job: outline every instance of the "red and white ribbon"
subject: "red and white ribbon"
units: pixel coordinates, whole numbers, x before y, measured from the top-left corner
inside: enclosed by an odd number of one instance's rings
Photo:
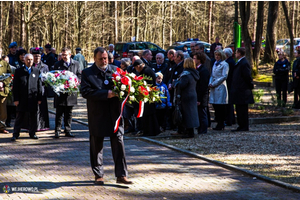
[[[125,104],[128,98],[130,93],[131,84],[131,80],[130,78],[126,78],[128,79],[128,93],[126,97],[123,101],[121,105],[121,111],[119,116],[115,123],[114,132],[115,133],[116,133],[119,127],[119,124],[122,117],[123,110],[125,106]]]
[[[141,101],[139,103],[139,111],[137,117],[138,118],[142,117],[143,116],[144,108],[144,103],[145,102]]]

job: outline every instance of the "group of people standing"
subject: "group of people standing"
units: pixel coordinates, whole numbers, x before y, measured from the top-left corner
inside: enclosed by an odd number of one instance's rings
[[[62,94],[58,95],[54,93],[50,87],[48,87],[41,82],[40,75],[42,73],[46,73],[53,70],[68,70],[74,73],[80,80],[82,69],[87,66],[85,60],[80,48],[76,48],[76,56],[71,56],[71,49],[64,47],[58,57],[52,52],[53,49],[49,43],[45,45],[46,56],[43,52],[43,48],[31,48],[29,53],[22,48],[17,49],[17,43],[14,42],[9,45],[9,54],[1,59],[1,71],[12,75],[0,83],[2,87],[2,93],[1,109],[0,113],[1,117],[1,132],[6,133],[9,131],[5,130],[6,124],[10,126],[10,121],[5,120],[14,114],[13,109],[9,108],[13,105],[16,111],[15,116],[15,120],[12,141],[14,141],[19,138],[21,129],[27,129],[29,133],[30,138],[37,139],[36,131],[50,130],[47,97],[54,97],[54,107],[56,108],[55,127],[55,138],[59,138],[61,133],[62,119],[64,115],[64,132],[66,137],[75,137],[71,132],[72,107],[77,104],[77,93],[67,94]],[[7,100],[10,100],[13,104],[7,105]]]

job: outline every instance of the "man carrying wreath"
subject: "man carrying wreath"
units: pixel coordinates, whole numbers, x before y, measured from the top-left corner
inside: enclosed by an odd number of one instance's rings
[[[77,105],[77,93],[60,93],[60,95],[55,94],[54,103],[55,109],[56,107],[55,128],[55,138],[59,138],[61,133],[62,117],[63,114],[64,116],[64,125],[65,129],[64,132],[66,137],[75,137],[71,132],[71,128],[72,112],[73,106]],[[72,59],[71,58],[71,49],[64,47],[61,52],[62,56],[62,60],[58,61],[54,66],[54,70],[66,70],[70,71],[75,74],[78,78],[79,81],[81,78],[81,74],[79,62]]]
[[[115,175],[117,178],[117,183],[132,184],[132,181],[130,181],[126,178],[128,174],[123,140],[124,128],[124,123],[122,118],[121,118],[118,129],[114,132],[115,124],[121,113],[121,104],[119,99],[116,94],[112,91],[114,85],[112,79],[113,73],[117,71],[117,67],[113,65],[108,64],[108,54],[106,49],[99,47],[94,50],[94,64],[90,67],[83,70],[82,72],[81,91],[82,97],[87,99],[88,120],[90,137],[90,159],[92,170],[95,176],[95,185],[104,185],[103,175],[104,177],[103,160],[103,147],[104,137],[110,137],[112,153],[115,165]]]

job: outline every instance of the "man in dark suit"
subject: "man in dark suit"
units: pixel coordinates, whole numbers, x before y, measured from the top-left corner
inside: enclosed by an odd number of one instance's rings
[[[215,43],[212,44],[210,48],[210,58],[214,58],[214,53],[215,51],[217,46],[223,47],[222,46],[222,44],[218,41],[220,40],[218,36],[215,38]]]
[[[48,65],[50,71],[53,70],[53,67],[56,61],[55,56],[52,52],[51,50],[51,46],[50,44],[46,44],[45,46],[45,50],[47,54],[48,55],[45,55],[42,61],[47,65]]]
[[[156,115],[155,103],[151,104],[148,102],[144,104],[144,112],[141,121],[143,128],[143,136],[155,136],[159,134],[160,130]],[[146,80],[146,82],[152,86],[156,86],[156,76],[153,70],[144,64],[142,60],[138,58],[133,64],[133,66],[140,75],[142,75],[153,78],[151,79],[153,80]]]
[[[203,65],[207,68],[210,74],[211,74],[212,69],[211,68],[211,60],[208,56],[204,51],[204,45],[200,43],[197,43],[195,46],[195,52],[198,53],[203,53],[205,56],[206,57],[205,62]]]
[[[203,134],[207,133],[208,123],[208,86],[209,82],[210,74],[207,68],[205,67],[203,63],[205,63],[206,57],[204,53],[196,53],[193,58],[195,62],[196,66],[196,69],[199,73],[200,78],[197,82],[196,88],[197,96],[198,115],[200,127],[198,129],[198,134]]]
[[[71,132],[71,128],[72,112],[73,106],[77,105],[77,93],[67,94],[69,93],[61,93],[59,96],[55,93],[54,104],[56,109],[55,126],[55,138],[59,138],[61,131],[62,119],[62,115],[64,115],[64,124],[65,130],[64,130],[66,138],[67,137],[74,137],[74,136]],[[77,76],[80,81],[81,77],[81,74],[79,62],[75,61],[76,60],[71,59],[71,49],[64,47],[61,52],[62,56],[62,60],[58,61],[54,66],[54,70],[67,70],[72,72]]]
[[[229,70],[228,75],[226,80],[228,91],[228,95],[230,96],[232,81],[233,77],[233,71],[235,67],[235,62],[232,56],[233,53],[231,48],[226,48],[225,47],[224,52],[226,56],[226,60],[224,60],[228,63],[229,67]],[[226,108],[227,113],[226,120],[226,126],[230,126],[235,123],[234,106],[229,102],[227,105],[227,110]]]
[[[163,74],[164,74],[167,68],[167,64],[164,61],[164,55],[162,53],[158,53],[157,55],[156,53],[156,66],[155,64],[153,70],[155,73],[160,72]]]
[[[252,91],[253,87],[253,84],[251,74],[251,69],[250,65],[246,59],[245,56],[245,48],[238,48],[236,51],[235,55],[238,60],[237,64],[235,66],[234,70],[233,70],[231,90],[229,97],[230,99],[230,103],[234,104],[236,105],[236,109],[238,125],[239,125],[237,129],[231,131],[248,131],[249,129],[248,105],[249,104],[253,104],[254,102]]]
[[[117,178],[117,183],[132,184],[132,181],[130,181],[126,178],[128,174],[123,140],[124,128],[123,120],[121,119],[119,126],[116,132],[114,132],[114,126],[120,114],[121,104],[116,94],[112,91],[114,86],[111,77],[118,67],[108,64],[108,53],[104,48],[99,47],[94,50],[94,57],[95,63],[90,67],[82,71],[81,92],[82,96],[87,99],[87,105],[90,140],[90,158],[92,170],[95,176],[95,185],[104,185],[103,175],[104,177],[103,160],[103,145],[104,137],[110,137],[112,153],[115,165],[115,174]]]
[[[112,53],[108,53],[108,60],[109,64],[116,66],[120,68],[121,66],[121,62],[115,59],[114,58],[113,54]]]
[[[152,57],[152,53],[151,50],[147,49],[143,51],[141,59],[146,66],[152,68],[150,69],[154,68],[152,63],[151,63],[153,55]]]
[[[166,69],[164,74],[162,75],[164,75],[163,82],[167,85],[171,77],[172,73],[173,66],[176,65],[174,61],[175,57],[176,50],[172,49],[170,49],[167,54],[167,56],[169,60],[167,64],[167,69]]]
[[[37,123],[37,114],[38,104],[40,104],[42,99],[42,84],[40,78],[39,79],[40,72],[37,68],[33,67],[33,58],[32,54],[25,54],[25,66],[20,68],[16,69],[14,76],[13,85],[13,91],[14,103],[16,107],[17,113],[14,128],[13,136],[10,140],[14,141],[19,138],[21,127],[21,123],[25,120],[26,112],[28,112],[30,117],[29,122],[29,132],[30,138],[35,139],[39,139],[36,135]]]

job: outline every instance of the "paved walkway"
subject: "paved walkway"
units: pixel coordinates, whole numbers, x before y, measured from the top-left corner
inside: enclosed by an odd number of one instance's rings
[[[239,199],[249,199],[253,200],[260,199],[300,199],[300,194],[233,171],[228,170],[208,162],[200,160],[167,148],[132,138],[125,139],[125,148],[129,173],[129,177],[135,184],[128,186],[120,185],[115,182],[113,163],[109,141],[105,142],[104,156],[105,172],[105,186],[97,186],[93,185],[94,177],[90,167],[89,156],[88,127],[74,122],[72,128],[76,138],[65,138],[55,139],[53,131],[54,123],[54,115],[50,115],[52,130],[36,133],[41,138],[37,140],[29,139],[28,133],[21,133],[21,137],[15,142],[10,141],[11,135],[0,134],[0,199],[100,199],[185,199]],[[2,189],[5,185],[10,187],[10,192],[6,195]],[[83,109],[82,104],[75,109]]]

